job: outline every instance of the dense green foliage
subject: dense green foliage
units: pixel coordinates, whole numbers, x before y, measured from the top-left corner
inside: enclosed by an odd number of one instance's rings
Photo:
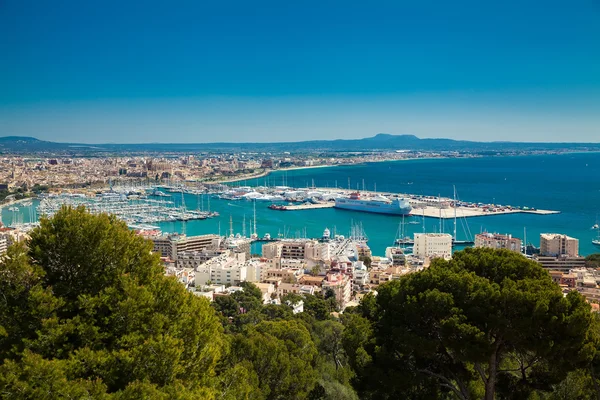
[[[242,283],[243,291],[217,297],[213,303],[187,292],[174,278],[166,277],[158,256],[151,254],[151,244],[128,230],[125,224],[110,216],[91,216],[82,209],[63,209],[32,232],[29,244],[13,246],[0,262],[0,399],[55,399],[76,398],[115,399],[359,399],[584,399],[600,397],[600,320],[576,292],[565,297],[539,265],[509,251],[470,249],[456,253],[451,261],[436,260],[429,269],[380,286],[378,293],[365,296],[358,307],[345,309],[339,320],[332,317],[337,305],[330,292],[314,296],[284,295],[281,305],[264,305],[261,291],[252,283]],[[294,315],[289,305],[304,302],[304,312]]]
[[[482,249],[469,249],[455,254],[451,261],[437,260],[426,270],[382,286],[373,305],[363,307],[363,318],[371,322],[373,337],[357,339],[359,350],[364,349],[354,362],[360,377],[360,389],[376,398],[390,398],[409,393],[415,398],[435,398],[451,396],[462,399],[483,398],[487,399],[502,398],[519,399],[552,390],[565,379],[570,371],[586,367],[595,356],[590,307],[578,293],[572,291],[566,298],[539,265],[513,252]],[[358,347],[356,342],[349,349]]]
[[[596,253],[586,256],[585,260],[587,268],[600,268],[600,253]]]
[[[159,259],[150,252],[151,244],[128,230],[125,224],[109,216],[91,216],[82,209],[73,210],[63,209],[50,220],[45,219],[32,234],[28,250],[21,246],[11,248],[6,258],[0,265],[0,358],[5,360],[0,369],[0,392],[4,398],[78,398],[87,396],[100,397],[109,392],[124,398],[139,398],[136,393],[151,393],[155,397],[171,398],[174,392],[182,396],[211,398],[216,392],[213,383],[216,365],[226,347],[221,325],[207,302],[197,299],[186,291],[176,280],[165,277]]]

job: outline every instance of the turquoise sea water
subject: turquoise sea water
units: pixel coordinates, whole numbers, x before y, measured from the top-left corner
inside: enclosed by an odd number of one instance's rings
[[[564,233],[580,239],[580,253],[586,255],[600,250],[590,242],[598,233],[591,228],[600,216],[600,153],[582,153],[577,154],[461,159],[439,159],[370,163],[362,165],[295,170],[274,173],[267,177],[237,183],[241,185],[280,185],[285,181],[289,186],[304,187],[314,184],[321,187],[348,186],[348,177],[352,188],[361,187],[363,178],[368,190],[384,191],[452,197],[454,184],[460,200],[559,210],[560,214],[547,216],[527,214],[500,215],[465,219],[471,232],[476,233],[485,230],[492,232],[509,233],[523,239],[523,229],[527,228],[527,241],[539,245],[539,233],[546,232]],[[284,212],[267,209],[269,202],[256,202],[257,228],[260,237],[268,232],[274,237],[279,233],[292,237],[301,236],[320,237],[325,227],[348,236],[352,222],[361,223],[369,239],[369,244],[376,255],[382,255],[386,247],[392,244],[396,236],[401,217],[328,209]],[[186,223],[185,230],[188,235],[209,233],[228,232],[231,215],[235,233],[242,233],[242,220],[246,215],[246,232],[253,214],[252,202],[211,199],[211,209],[222,214],[217,218]],[[165,232],[183,232],[182,222],[159,224]],[[422,219],[413,217],[419,224],[405,224],[406,234],[423,231]],[[439,231],[439,219],[425,218],[425,229],[429,232]],[[196,195],[185,195],[186,207],[195,209],[201,201]],[[458,239],[464,239],[466,229],[464,221],[458,221]],[[3,209],[3,222],[10,222],[12,213]],[[444,230],[449,234],[452,230],[452,220],[446,220]],[[29,213],[23,210],[23,222],[27,222]],[[181,203],[181,195],[175,195],[174,200]]]

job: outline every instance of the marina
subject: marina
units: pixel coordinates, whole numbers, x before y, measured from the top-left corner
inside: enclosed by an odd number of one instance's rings
[[[544,210],[526,207],[468,202],[450,198],[439,197],[400,193],[365,191],[360,192],[353,190],[338,188],[310,187],[305,189],[284,186],[270,187],[250,187],[244,186],[225,191],[219,194],[220,198],[231,200],[256,200],[271,199],[270,209],[281,211],[296,211],[335,207],[351,211],[362,212],[371,212],[394,215],[409,215],[443,219],[480,217],[520,213],[543,215],[557,214],[561,211],[549,210]],[[401,206],[392,207],[393,202],[403,202]],[[357,205],[347,204],[353,200]],[[298,201],[303,204],[291,204]],[[290,202],[282,205],[281,202]]]
[[[189,235],[224,233],[232,216],[235,232],[242,233],[245,219],[247,233],[256,207],[256,222],[259,238],[270,232],[272,238],[320,237],[325,227],[345,236],[350,232],[352,220],[361,221],[369,237],[369,246],[379,255],[398,238],[396,233],[401,217],[397,216],[345,210],[331,206],[336,196],[347,196],[353,190],[336,188],[334,184],[344,181],[350,175],[355,182],[361,176],[386,176],[386,181],[376,186],[386,191],[374,190],[373,184],[363,192],[368,195],[377,193],[385,196],[403,193],[413,193],[411,214],[406,217],[406,236],[424,232],[452,232],[450,220],[455,216],[453,207],[438,206],[439,200],[453,202],[453,184],[443,182],[456,182],[457,196],[457,240],[468,240],[469,233],[496,232],[522,237],[525,226],[532,244],[537,246],[540,232],[561,232],[580,239],[580,250],[583,255],[598,252],[598,247],[591,242],[597,239],[597,230],[589,228],[597,221],[600,187],[595,179],[599,170],[590,168],[600,162],[597,154],[582,154],[470,159],[426,160],[376,163],[346,167],[338,167],[285,171],[285,177],[290,186],[265,186],[264,178],[227,184],[190,182],[184,187],[168,182],[159,185],[157,189],[168,196],[150,196],[153,186],[145,185],[122,187],[115,183],[112,190],[122,194],[142,197],[161,202],[173,211],[180,209],[220,213],[212,218],[189,220],[170,218],[166,221],[145,223],[131,220],[127,223],[133,230],[145,225],[157,227],[164,232],[184,232]],[[15,224],[21,226],[37,220],[37,205],[40,200],[35,199],[32,206],[24,206],[19,202],[8,203],[2,210],[2,222],[8,226]],[[569,191],[546,180],[531,180],[504,181],[507,165],[519,175],[545,176],[549,170],[553,176],[564,179],[567,170],[569,179],[575,179]],[[283,201],[251,201],[239,196],[244,192],[283,193]],[[487,176],[502,176],[493,184],[483,186],[479,183]],[[294,206],[289,212],[281,212],[268,207],[273,204],[280,206]],[[271,182],[282,182],[283,172],[272,173]],[[325,208],[312,205],[311,200],[329,202]],[[431,203],[422,209],[418,203],[426,200]],[[443,196],[425,196],[439,191]],[[95,192],[87,191],[88,198],[96,196]],[[260,254],[260,246],[256,245],[252,250]],[[522,205],[509,208],[498,204]],[[20,211],[9,211],[12,206],[18,207]],[[542,211],[547,209],[560,211],[560,213]],[[318,200],[317,195],[322,195],[327,200]],[[463,200],[476,207],[468,207]],[[547,170],[548,165],[557,167]]]
[[[36,209],[37,215],[53,216],[62,206],[69,206],[73,207],[84,206],[92,214],[107,213],[112,214],[124,221],[133,229],[152,229],[159,228],[152,224],[164,222],[200,220],[215,217],[219,213],[190,209],[186,208],[183,200],[180,206],[176,206],[173,201],[163,199],[167,194],[157,195],[158,199],[150,197],[130,196],[112,191],[107,191],[94,196],[88,196],[78,193],[65,193],[43,196]]]

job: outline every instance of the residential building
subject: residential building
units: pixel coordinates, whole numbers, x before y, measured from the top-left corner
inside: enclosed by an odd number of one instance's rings
[[[264,259],[251,259],[246,262],[247,272],[247,281],[256,283],[261,282],[266,278],[267,274],[268,266]]]
[[[183,234],[170,234],[150,237],[154,244],[153,251],[161,254],[161,256],[176,260],[179,252],[198,252],[207,249],[217,249],[220,247],[221,237],[213,234],[196,236],[187,236]]]
[[[338,304],[342,310],[346,307],[346,304],[350,301],[352,292],[351,285],[351,279],[347,275],[340,273],[328,273],[322,283],[322,290],[325,294],[328,290],[332,290],[335,295],[336,300]]]
[[[8,248],[8,237],[5,235],[0,235],[0,255],[4,255],[6,252]]]
[[[532,258],[543,266],[542,267],[549,270],[555,270],[563,272],[567,272],[572,269],[585,267],[585,258],[578,256],[569,256],[565,255],[557,256],[549,256],[536,255]]]
[[[521,245],[522,243],[520,239],[514,238],[510,235],[503,235],[495,233],[484,233],[475,235],[475,247],[483,248],[502,249],[507,249],[514,252],[521,253]]]
[[[450,234],[442,233],[414,233],[414,241],[413,254],[420,257],[440,257],[448,259],[452,254],[452,237]]]
[[[385,254],[386,258],[387,258],[391,260],[392,265],[397,266],[404,266],[406,262],[406,256],[403,250],[399,247],[394,246],[396,247],[387,247],[386,250]]]
[[[207,284],[208,281],[214,284],[238,284],[246,280],[247,276],[247,266],[245,263],[245,253],[235,253],[227,252],[211,259],[203,264],[197,267],[196,271],[195,280],[196,288]]]
[[[292,313],[295,314],[302,313],[304,310],[304,304],[303,300],[299,300],[295,303],[291,302],[292,301],[287,301],[286,304],[292,308]]]
[[[287,294],[293,293],[294,294],[301,294],[299,295],[306,294],[313,295],[315,292],[315,286],[299,285],[301,284],[284,283],[282,282],[277,285],[277,293],[279,297],[281,297]]]
[[[322,283],[325,278],[324,276],[317,276],[303,275],[303,276],[299,278],[299,284],[317,287],[321,288],[322,284]]]
[[[254,284],[261,290],[262,294],[262,295],[263,304],[266,304],[270,302],[274,293],[276,293],[275,286],[273,285],[274,284],[258,282]]]
[[[353,281],[354,285],[361,287],[369,283],[369,271],[365,264],[361,261],[357,261],[354,265],[353,274]]]
[[[213,250],[209,249],[205,249],[201,251],[183,251],[177,253],[177,258],[178,259],[174,260],[178,268],[196,268],[201,265],[213,258],[218,256],[222,254],[229,253],[228,250],[219,249]]]
[[[276,278],[281,279],[282,282],[289,283],[297,283],[304,274],[304,269],[299,269],[287,268],[285,269],[268,269],[266,275],[267,279],[272,278]]]
[[[223,247],[232,251],[235,253],[244,253],[248,260],[251,256],[251,247],[252,241],[250,238],[240,237],[233,237],[229,236],[222,244],[222,248]]]
[[[578,239],[562,234],[550,233],[544,233],[540,235],[540,256],[552,256],[554,257],[559,256],[578,257],[578,249],[579,243]]]

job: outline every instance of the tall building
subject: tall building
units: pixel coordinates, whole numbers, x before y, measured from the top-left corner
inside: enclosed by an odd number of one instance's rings
[[[578,257],[578,246],[579,242],[578,239],[562,234],[550,233],[544,233],[540,235],[540,256],[550,256],[554,257],[559,256]]]
[[[211,259],[200,265],[196,268],[195,281],[197,287],[205,285],[209,282],[216,284],[227,284],[236,285],[247,280],[247,266],[244,253],[237,253],[227,252]]]
[[[346,307],[346,304],[350,301],[351,297],[352,290],[351,283],[351,279],[347,275],[339,273],[328,273],[322,283],[322,290],[325,294],[328,290],[332,290],[335,296],[336,300],[338,304],[342,310]]]
[[[212,234],[196,236],[190,236],[175,234],[170,235],[165,235],[150,237],[154,244],[153,251],[161,254],[161,257],[167,257],[175,261],[178,257],[178,253],[189,252],[199,252],[206,249],[215,249],[219,248],[221,240],[220,236]]]
[[[475,235],[475,247],[487,248],[500,249],[506,249],[510,250],[514,252],[521,252],[521,245],[522,243],[520,239],[514,238],[510,235],[506,235],[487,233],[483,233]]]
[[[452,254],[452,237],[450,234],[442,233],[414,233],[414,241],[413,254],[420,257],[435,257],[450,258]]]
[[[8,246],[8,240],[7,236],[3,235],[0,235],[0,255],[4,255],[6,253]]]

